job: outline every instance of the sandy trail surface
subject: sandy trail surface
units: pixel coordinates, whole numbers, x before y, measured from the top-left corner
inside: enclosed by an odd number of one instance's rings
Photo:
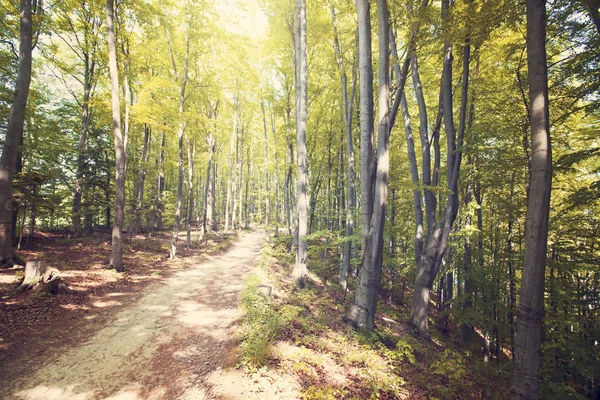
[[[49,354],[39,358],[28,371],[17,379],[0,383],[0,399],[9,399],[209,399],[221,397],[213,392],[207,378],[235,362],[235,352],[238,346],[238,331],[241,316],[237,306],[244,279],[257,263],[265,233],[259,230],[243,234],[235,245],[224,254],[202,261],[192,258],[184,260],[186,268],[144,289],[135,301],[118,311],[111,325],[102,327],[84,343],[53,355]],[[114,301],[119,301],[119,293],[114,293]],[[57,337],[67,333],[56,332]]]

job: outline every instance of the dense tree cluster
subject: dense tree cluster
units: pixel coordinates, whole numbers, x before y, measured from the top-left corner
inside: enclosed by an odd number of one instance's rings
[[[373,329],[379,295],[385,291],[393,301],[409,305],[415,333],[426,339],[431,322],[448,331],[451,320],[459,326],[461,346],[469,346],[475,335],[483,336],[486,361],[514,354],[515,370],[511,394],[517,398],[590,398],[600,391],[600,166],[600,14],[598,0],[554,1],[422,0],[294,0],[179,2],[168,0],[108,2],[64,0],[47,4],[29,0],[0,0],[0,121],[2,152],[0,163],[0,235],[3,266],[13,263],[14,249],[27,244],[38,230],[68,230],[77,236],[113,228],[112,267],[122,271],[121,246],[125,235],[151,234],[168,229],[172,236],[171,259],[180,247],[193,245],[191,232],[239,229],[262,223],[274,234],[294,235],[298,256],[293,274],[299,286],[306,285],[311,240],[324,239],[327,248],[340,256],[340,285],[354,296],[345,318],[355,327]],[[433,303],[438,310],[435,322],[428,313]]]

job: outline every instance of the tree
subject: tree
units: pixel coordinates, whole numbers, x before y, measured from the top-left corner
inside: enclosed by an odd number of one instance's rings
[[[389,68],[389,14],[386,0],[378,0],[379,52],[379,92],[378,109],[379,113],[377,151],[376,174],[374,185],[374,197],[373,212],[369,229],[369,234],[371,242],[370,254],[365,255],[371,259],[361,270],[359,278],[359,288],[356,295],[356,303],[365,301],[359,299],[360,289],[366,288],[366,303],[361,304],[368,312],[365,327],[373,330],[382,272],[384,236],[388,191],[389,157],[390,111],[388,102],[390,89]]]
[[[176,255],[181,216],[184,173],[183,145],[188,123],[184,120],[184,116],[186,97],[186,88],[188,80],[189,55],[190,47],[190,40],[189,23],[187,26],[188,30],[185,42],[185,52],[183,68],[183,73],[179,98],[179,128],[177,133],[178,143],[178,176],[176,204],[175,219],[175,224],[173,232],[169,259],[174,259]],[[173,65],[175,77],[177,78],[177,74],[174,60]]]
[[[331,15],[333,26],[334,37],[333,41],[337,64],[339,70],[342,90],[343,110],[343,118],[346,130],[347,160],[346,219],[346,235],[348,238],[352,237],[354,229],[354,212],[356,208],[356,191],[355,156],[353,140],[353,124],[354,102],[356,91],[357,73],[355,64],[352,71],[352,86],[350,94],[348,94],[348,79],[339,39],[336,12],[335,8],[331,4]],[[350,273],[353,242],[348,240],[344,243],[343,252],[343,260],[340,275],[340,284],[346,291],[348,283],[348,277]]]
[[[95,94],[99,73],[102,65],[99,54],[100,48],[100,29],[102,22],[100,5],[94,1],[74,2],[66,1],[58,4],[54,13],[54,33],[60,40],[53,42],[48,50],[44,51],[44,55],[51,65],[52,74],[64,85],[80,108],[81,118],[79,129],[79,136],[76,172],[72,205],[72,230],[77,235],[81,233],[82,226],[81,215],[83,193],[84,187],[88,186],[84,179],[88,169],[88,156],[87,151],[93,112],[92,101]],[[81,92],[74,88],[74,83],[81,84]],[[60,48],[66,48],[66,57],[60,54]],[[88,209],[85,214],[90,214]]]
[[[296,0],[295,6],[296,28],[296,85],[297,89],[296,96],[297,100],[296,121],[297,149],[297,184],[298,188],[297,209],[298,231],[298,243],[296,263],[293,274],[297,286],[302,287],[306,284],[308,248],[307,247],[306,236],[308,232],[308,160],[306,142],[307,109],[308,95],[308,84],[306,14],[306,0]]]
[[[540,399],[539,377],[540,373],[540,362],[541,328],[544,309],[544,286],[552,177],[552,153],[550,141],[547,67],[546,54],[546,0],[527,0],[527,48],[531,141],[532,150],[530,184],[525,231],[525,251],[523,265],[523,274],[519,300],[519,306],[515,344],[514,370],[511,387],[511,399]]]
[[[120,99],[119,92],[119,80],[117,63],[116,44],[116,39],[114,27],[114,11],[113,0],[107,0],[106,11],[106,17],[108,33],[108,44],[109,66],[111,85],[113,137],[115,150],[115,195],[114,218],[112,233],[112,249],[110,262],[110,266],[120,272],[124,271],[122,256],[122,235],[124,223],[125,191],[125,178],[127,162],[127,137],[121,131]]]
[[[410,322],[418,330],[420,335],[424,337],[429,337],[428,328],[428,312],[429,294],[448,248],[449,236],[459,208],[458,197],[458,186],[462,157],[462,149],[466,128],[467,105],[469,82],[470,48],[470,36],[466,36],[463,55],[463,69],[461,98],[458,133],[455,128],[453,115],[452,42],[448,34],[444,39],[444,59],[440,99],[440,108],[443,112],[444,125],[447,141],[447,183],[448,193],[442,219],[436,223],[436,201],[431,189],[425,188],[425,197],[427,228],[427,237],[424,250],[418,263],[412,302]],[[431,182],[425,171],[430,168],[428,137],[424,100],[420,88],[416,53],[413,53],[412,68],[414,85],[419,103],[419,112],[422,120],[420,129],[424,163],[423,183],[428,186],[432,183],[437,184],[437,174],[438,168],[434,168],[434,175]],[[449,0],[442,0],[442,19],[445,29],[449,30]],[[435,154],[435,165],[439,165],[439,148],[434,148]],[[434,138],[439,132],[436,127],[434,131]],[[442,116],[438,112],[438,118]]]
[[[15,89],[15,94],[10,113],[7,127],[6,136],[0,159],[0,226],[1,266],[12,266],[14,254],[12,240],[12,188],[18,152],[23,133],[26,109],[32,73],[32,51],[33,47],[32,8],[31,0],[21,0],[20,4],[19,55],[17,78]]]
[[[361,195],[362,245],[361,266],[359,274],[359,283],[355,295],[355,300],[348,313],[348,319],[351,324],[359,328],[373,329],[381,272],[378,257],[379,248],[374,249],[373,236],[382,234],[383,222],[385,215],[385,199],[382,195],[387,196],[387,184],[380,189],[379,184],[384,185],[383,178],[387,179],[387,170],[383,175],[384,170],[388,165],[377,166],[377,207],[378,215],[373,214],[373,179],[372,175],[374,171],[373,158],[373,134],[374,128],[373,105],[373,78],[372,63],[370,10],[369,1],[356,1],[358,16],[359,55],[360,69],[360,85],[361,167]],[[379,104],[380,108],[380,148],[387,150],[387,135],[389,135],[389,120],[387,98],[389,87],[388,27],[387,6],[382,7],[382,2],[378,2],[378,12],[380,27],[380,92]],[[388,155],[378,154],[378,156],[387,157]],[[385,189],[385,193],[381,193],[381,189]]]

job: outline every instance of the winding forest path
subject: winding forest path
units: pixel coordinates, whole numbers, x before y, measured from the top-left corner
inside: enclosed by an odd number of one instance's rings
[[[83,344],[70,348],[52,357],[46,354],[35,360],[34,367],[13,382],[4,381],[0,385],[0,398],[5,399],[140,399],[210,399],[215,397],[205,380],[208,375],[234,363],[238,341],[236,331],[239,326],[240,314],[237,308],[238,299],[245,278],[257,263],[265,233],[258,230],[243,234],[226,254],[202,261],[192,258],[185,260],[188,268],[144,289],[138,297],[114,316],[113,323],[100,329]]]

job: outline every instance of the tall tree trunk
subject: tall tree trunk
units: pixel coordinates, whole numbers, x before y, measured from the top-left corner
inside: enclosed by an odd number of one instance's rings
[[[151,136],[151,129],[144,124],[144,137],[140,161],[140,165],[137,185],[135,188],[135,199],[133,207],[134,215],[134,222],[133,231],[137,233],[140,229],[141,225],[141,215],[140,211],[143,207],[143,199],[145,180],[147,165],[148,149],[150,144]]]
[[[286,139],[288,150],[289,159],[285,185],[286,209],[286,218],[287,234],[291,236],[292,234],[293,222],[291,217],[293,208],[292,181],[294,158],[293,144],[292,143],[290,130],[291,118],[291,110],[289,98],[288,99],[288,103],[286,109]]]
[[[261,99],[261,107],[263,119],[264,140],[265,142],[264,146],[265,162],[265,225],[267,226],[269,223],[269,215],[270,211],[269,196],[269,174],[268,170],[269,166],[268,151],[268,141],[267,130],[266,115],[264,103],[264,99]]]
[[[361,192],[363,224],[363,262],[359,275],[359,281],[354,300],[348,318],[353,325],[359,328],[373,329],[382,269],[383,253],[383,238],[387,200],[389,161],[389,52],[389,18],[386,0],[378,0],[379,50],[379,110],[377,163],[375,187],[372,193],[372,147],[373,119],[372,109],[373,100],[371,54],[370,48],[371,34],[369,8],[368,1],[356,0],[359,18],[359,44],[361,72]]]
[[[180,227],[184,173],[183,168],[183,140],[187,128],[187,124],[184,120],[184,116],[186,95],[186,87],[188,79],[188,73],[189,51],[190,45],[189,32],[186,32],[186,47],[184,59],[184,67],[182,80],[179,99],[179,119],[180,117],[178,135],[178,178],[176,203],[175,220],[175,224],[172,237],[170,255],[170,259],[172,260],[176,257],[178,236]]]
[[[159,230],[163,228],[163,213],[164,205],[162,199],[162,197],[165,185],[164,169],[165,153],[166,138],[164,132],[162,132],[161,145],[159,156],[156,161],[157,165],[158,174],[157,181],[156,204],[156,211],[154,224],[154,228],[159,229]]]
[[[411,64],[413,85],[417,102],[419,113],[419,127],[422,157],[422,178],[424,187],[425,209],[427,229],[427,236],[430,237],[432,235],[435,224],[435,216],[437,204],[435,194],[431,188],[432,181],[431,178],[431,154],[429,137],[428,132],[428,121],[427,110],[421,82],[417,55],[414,52],[411,56]]]
[[[226,233],[229,230],[230,216],[232,197],[232,185],[234,184],[233,159],[234,146],[236,142],[237,132],[238,113],[237,98],[234,102],[233,127],[230,142],[229,165],[229,174],[227,180],[227,189],[225,211],[225,229]]]
[[[413,184],[413,204],[415,219],[415,232],[414,237],[415,261],[416,265],[420,260],[423,249],[424,230],[423,223],[422,194],[419,188],[419,176],[411,121],[410,117],[404,89],[405,82],[411,58],[409,54],[404,64],[404,69],[401,70],[394,34],[390,27],[390,47],[392,55],[394,59],[394,70],[397,84],[400,89],[396,95],[394,106],[395,107],[398,100],[402,114],[407,143],[407,148],[409,163],[411,174],[411,180]],[[395,119],[394,115],[396,111],[392,108],[390,118],[390,123],[393,123]]]
[[[280,216],[279,213],[280,208],[279,197],[279,182],[278,161],[277,142],[277,138],[275,120],[275,114],[271,106],[271,121],[273,137],[274,151],[274,186],[275,190],[274,203],[275,227],[274,232],[274,237],[278,237],[279,231]]]
[[[114,30],[114,13],[113,0],[107,0],[107,17],[108,39],[109,66],[111,83],[112,105],[113,135],[114,139],[116,168],[115,172],[115,195],[114,218],[112,233],[112,250],[110,263],[111,267],[120,272],[124,270],[122,259],[122,235],[124,220],[125,190],[125,179],[127,159],[127,138],[121,130],[120,99],[119,92],[119,82],[116,52],[116,38]]]
[[[295,7],[298,37],[298,41],[296,58],[297,68],[297,85],[299,89],[297,92],[297,102],[298,106],[296,118],[297,150],[297,185],[298,189],[297,206],[298,228],[298,245],[296,261],[293,273],[294,278],[298,287],[305,287],[307,276],[307,258],[308,252],[307,243],[305,238],[308,232],[308,161],[306,143],[306,132],[308,89],[307,81],[308,77],[307,60],[306,2],[306,0],[296,0]]]
[[[191,225],[193,217],[194,207],[194,164],[196,148],[196,143],[195,138],[191,144],[189,138],[186,135],[186,141],[188,164],[188,201],[186,223],[186,247],[188,250],[191,246]]]
[[[89,127],[91,120],[90,100],[92,92],[94,76],[95,62],[91,60],[88,53],[84,53],[84,69],[83,98],[81,103],[82,109],[82,116],[79,140],[77,160],[77,166],[72,209],[72,230],[77,236],[81,231],[81,209],[83,182],[86,165],[87,137]]]
[[[411,324],[417,328],[421,336],[428,338],[427,310],[429,299],[429,294],[447,249],[449,236],[458,211],[458,182],[462,157],[462,147],[466,126],[467,105],[469,82],[470,48],[470,39],[468,34],[464,46],[462,87],[458,135],[456,135],[452,113],[452,47],[450,43],[445,43],[444,65],[442,77],[442,90],[443,113],[447,138],[448,169],[447,180],[448,193],[443,218],[440,222],[430,227],[429,214],[427,218],[428,228],[428,235],[423,255],[417,266],[417,272],[410,319]],[[444,24],[448,25],[449,5],[449,0],[442,0],[442,16]],[[435,223],[435,209],[431,212],[427,196],[427,189],[425,194],[426,206],[426,214],[433,213],[433,219],[430,223]],[[423,184],[429,185],[423,174]],[[413,77],[415,74],[415,69],[413,64]]]
[[[11,107],[4,145],[0,159],[0,230],[1,260],[0,266],[13,266],[12,219],[13,200],[12,193],[12,187],[20,141],[23,134],[26,107],[31,79],[32,65],[32,9],[31,0],[21,0],[20,6],[19,57],[14,99]]]
[[[353,65],[352,74],[352,86],[350,96],[348,93],[348,80],[345,66],[339,42],[336,14],[333,5],[331,5],[331,10],[334,33],[334,48],[340,76],[342,89],[343,111],[343,120],[346,128],[347,160],[347,181],[346,234],[347,237],[352,237],[354,228],[354,211],[356,207],[356,186],[355,159],[352,129],[354,102],[357,80],[357,68]],[[353,245],[351,240],[347,240],[343,246],[343,260],[340,272],[340,284],[345,291],[347,289]]]
[[[240,138],[240,156],[238,165],[239,167],[239,176],[238,195],[239,199],[238,200],[238,219],[239,223],[238,228],[240,230],[244,227],[242,226],[243,212],[243,200],[242,202],[243,194],[243,154],[244,130],[243,126]]]
[[[547,66],[545,45],[546,35],[546,17],[545,0],[527,0],[527,48],[532,154],[532,163],[526,225],[525,251],[516,332],[514,362],[514,369],[511,387],[511,399],[538,399],[540,395],[539,379],[540,371],[541,326],[544,307],[544,284],[550,199],[552,178],[552,158],[550,141]]]
[[[211,182],[212,190],[211,197],[212,211],[210,215],[209,225],[211,230],[214,232],[217,231],[218,218],[217,207],[217,189],[216,185],[218,177],[218,164],[215,160],[213,163],[213,170],[211,178]]]
[[[202,230],[202,234],[213,228],[213,213],[214,205],[213,200],[214,188],[212,183],[214,178],[214,173],[210,170],[212,170],[213,159],[216,141],[213,135],[212,135],[207,138],[207,144],[209,151],[209,157],[206,174],[204,196],[203,207]]]

